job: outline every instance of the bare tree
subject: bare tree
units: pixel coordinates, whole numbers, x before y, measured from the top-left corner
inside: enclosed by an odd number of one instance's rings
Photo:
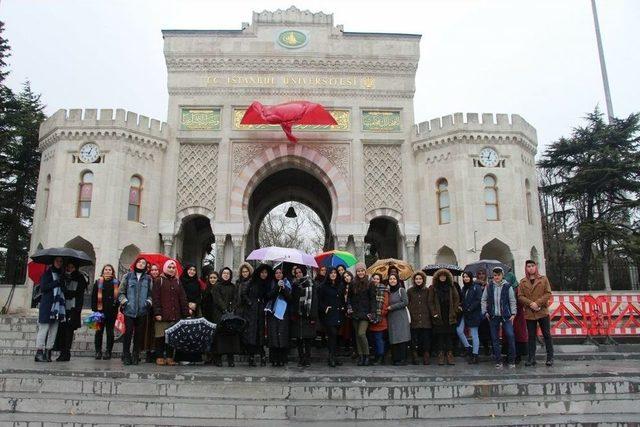
[[[298,215],[294,218],[286,218],[285,214],[290,205],[289,203],[282,204],[273,209],[266,215],[261,224],[258,233],[258,239],[261,247],[276,246],[296,248],[308,253],[316,253],[321,251],[324,245],[324,227],[318,215],[309,207],[301,203],[293,202],[292,204]]]

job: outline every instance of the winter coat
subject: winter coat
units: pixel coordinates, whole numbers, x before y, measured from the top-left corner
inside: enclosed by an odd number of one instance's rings
[[[43,274],[40,281],[40,289],[42,296],[39,305],[38,323],[54,323],[55,321],[50,318],[52,306],[54,302],[54,296],[53,292],[54,288],[61,287],[63,286],[63,274],[61,270],[56,270],[52,265]],[[53,277],[57,275],[57,279]]]
[[[483,318],[482,314],[481,305],[483,290],[482,286],[477,283],[472,283],[469,285],[465,285],[462,289],[462,306],[465,325],[467,327],[478,327]]]
[[[316,323],[318,319],[318,292],[319,286],[315,284],[309,277],[304,277],[300,280],[295,280],[293,285],[292,300],[292,311],[296,314],[295,319],[291,321],[293,325],[290,336],[305,339],[312,339],[316,337]],[[310,287],[311,300],[311,304],[305,304],[306,301],[307,291]]]
[[[103,281],[102,298],[102,305],[103,309],[101,311],[105,317],[105,322],[108,323],[115,321],[119,304],[114,294],[114,280],[112,279],[107,281]],[[96,280],[92,289],[91,302],[91,307],[92,311],[97,312],[98,310],[98,294],[99,280]]]
[[[85,292],[88,286],[88,281],[82,273],[76,270],[70,275],[64,274],[64,292],[66,303],[66,317],[67,325],[73,329],[78,329],[82,326],[81,313],[83,306]]]
[[[214,323],[219,324],[223,314],[228,312],[239,315],[240,297],[236,284],[230,281],[220,281],[212,288],[211,293],[212,297],[209,315]],[[236,354],[242,351],[240,338],[240,334],[228,331],[220,327],[216,332],[214,339],[214,345],[215,353],[220,354]]]
[[[532,284],[529,279],[525,277],[519,282],[518,291],[518,300],[524,307],[524,316],[526,320],[535,320],[549,316],[549,312],[548,309],[552,295],[551,286],[546,276],[537,276]],[[535,302],[540,307],[540,311],[535,311],[530,308],[531,302]]]
[[[355,320],[369,320],[369,316],[375,312],[376,302],[375,293],[375,289],[369,285],[367,277],[363,280],[365,281],[364,286],[359,283],[360,279],[356,278],[354,283],[350,287],[348,293],[348,306],[352,311],[351,318]]]
[[[344,285],[339,281],[332,285],[328,280],[319,288],[319,309],[323,319],[323,323],[327,326],[340,326],[344,320],[345,303],[344,292]]]
[[[457,324],[457,317],[460,307],[460,301],[458,292],[453,284],[453,276],[447,269],[442,269],[434,272],[434,282],[429,288],[428,299],[428,303],[434,330],[438,329],[447,330],[449,326]],[[447,281],[442,284],[436,279],[441,273],[447,275]],[[448,300],[448,305],[443,307],[442,302]]]
[[[278,297],[283,298],[287,303],[287,308],[282,319],[276,318],[272,311],[267,317],[267,332],[268,346],[271,348],[288,348],[290,335],[290,315],[292,308],[292,289],[286,286],[279,288],[277,280],[273,280],[267,295],[268,305],[273,308]]]
[[[497,284],[492,281],[484,288],[482,299],[482,312],[489,315],[490,319],[496,316],[496,304],[495,299],[498,298],[499,302],[499,311],[500,315],[503,319],[507,319],[513,315],[515,316],[517,312],[517,305],[514,288],[505,280],[503,279],[501,283]]]
[[[161,321],[166,322],[176,322],[189,316],[189,311],[184,290],[176,277],[169,277],[164,274],[153,280],[152,294],[153,308],[154,316],[161,316]]]
[[[389,342],[392,344],[397,344],[410,341],[411,337],[409,316],[407,308],[408,300],[407,291],[398,284],[395,288],[391,287],[392,290],[389,294],[388,321]]]
[[[268,280],[263,282],[254,272],[254,276],[248,281],[240,282],[239,288],[240,298],[239,315],[247,321],[246,328],[243,333],[243,344],[253,346],[264,346],[264,333],[265,315],[264,311],[267,292]]]
[[[139,280],[135,271],[130,271],[123,277],[120,285],[118,299],[120,304],[124,305],[124,311],[125,316],[135,318],[147,315],[150,311],[152,304],[152,295],[151,291],[152,283],[152,277],[145,273],[141,273]],[[166,320],[163,315],[163,320]]]
[[[431,316],[428,304],[428,295],[429,291],[425,283],[421,286],[413,286],[407,291],[408,299],[408,307],[411,319],[411,328],[424,328],[429,329],[432,327]]]

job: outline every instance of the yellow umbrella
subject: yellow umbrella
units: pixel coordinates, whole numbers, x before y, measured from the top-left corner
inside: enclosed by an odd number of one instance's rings
[[[387,279],[389,267],[394,266],[397,268],[400,276],[400,279],[405,280],[409,279],[415,273],[411,265],[405,261],[392,258],[378,260],[367,269],[367,273],[371,275],[375,273],[379,273],[383,275],[383,279]]]

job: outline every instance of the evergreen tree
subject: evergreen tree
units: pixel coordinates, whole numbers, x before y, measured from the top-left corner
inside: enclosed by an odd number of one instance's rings
[[[578,279],[578,289],[586,289],[596,253],[604,261],[613,250],[636,260],[639,256],[638,247],[638,215],[640,204],[640,114],[633,114],[625,119],[613,119],[609,125],[605,122],[603,114],[597,109],[586,117],[587,125],[574,129],[570,138],[562,138],[549,146],[539,166],[551,173],[555,178],[545,182],[541,188],[543,192],[553,197],[566,208],[565,214],[570,215],[568,223],[572,234],[577,238],[580,268]]]

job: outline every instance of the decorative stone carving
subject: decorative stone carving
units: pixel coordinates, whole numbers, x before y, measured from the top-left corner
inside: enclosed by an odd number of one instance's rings
[[[181,130],[219,130],[221,127],[221,113],[219,108],[183,108],[181,111],[181,117],[180,122]]]
[[[366,110],[362,112],[362,126],[364,131],[373,132],[396,132],[401,131],[401,126],[400,111],[390,111]]]
[[[195,206],[201,206],[207,208],[215,214],[215,202],[217,187],[217,172],[218,152],[219,148],[217,144],[192,144],[184,143],[180,145],[179,160],[177,194],[177,210],[179,211],[188,207]]]
[[[321,144],[306,144],[311,148],[319,153],[330,161],[343,175],[346,179],[350,179],[351,162],[350,161],[350,148],[348,144],[331,144],[323,143]]]
[[[368,211],[384,207],[393,209],[399,212],[403,212],[402,172],[401,149],[399,145],[389,145],[367,144],[363,146],[364,159],[365,207],[365,211]]]
[[[269,144],[251,143],[234,143],[232,147],[233,169],[232,167],[234,177],[238,176],[242,171],[245,166],[261,153],[269,147]]]

